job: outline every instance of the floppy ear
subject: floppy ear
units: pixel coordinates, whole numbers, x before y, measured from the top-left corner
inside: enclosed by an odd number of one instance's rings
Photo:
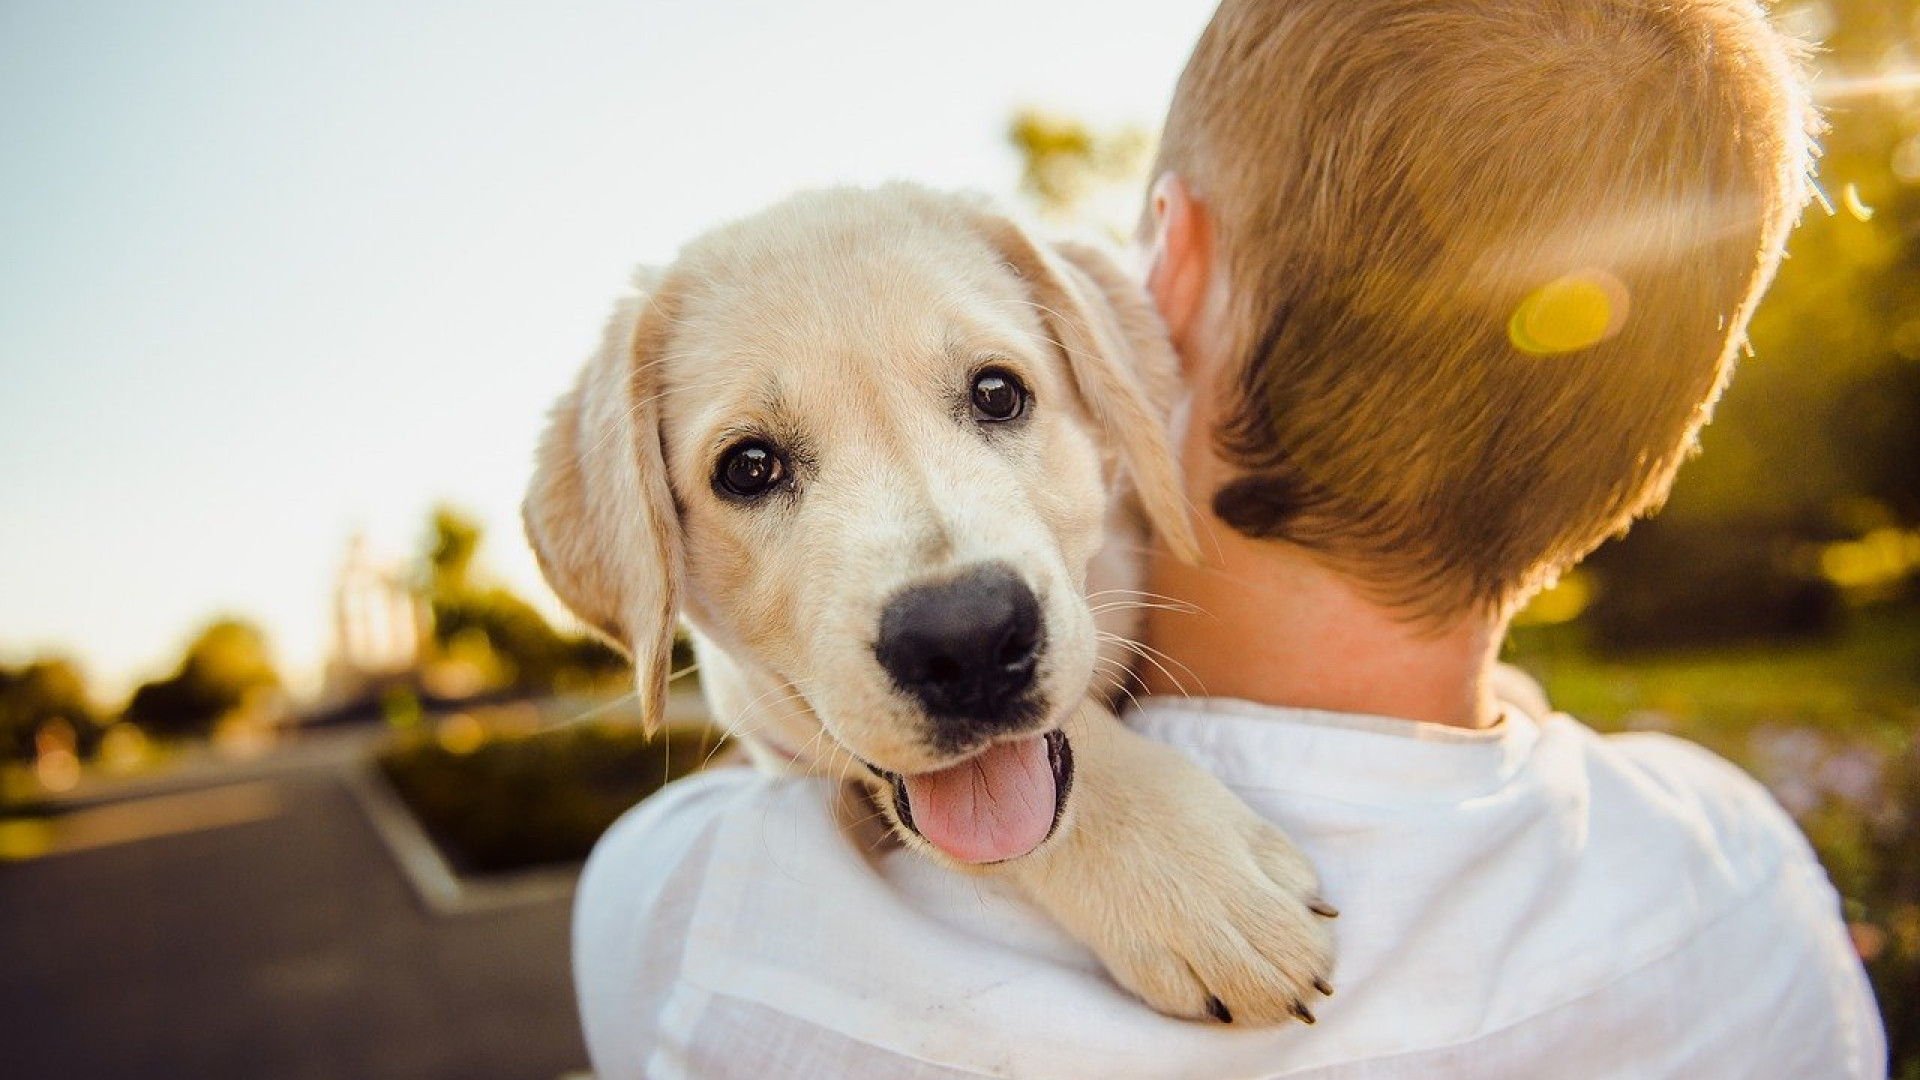
[[[557,401],[538,451],[535,469],[523,507],[524,528],[544,574],[557,595],[577,615],[633,659],[643,725],[650,735],[663,723],[677,612],[681,557],[678,521],[668,483],[660,437],[657,366],[671,321],[660,294],[622,298],[609,322],[601,347],[587,363],[573,388]]]
[[[1117,448],[1150,524],[1179,559],[1195,563],[1199,553],[1169,432],[1170,413],[1178,393],[1178,364],[1164,327],[1141,287],[1096,249],[1067,243],[1052,249],[1034,241],[1013,220],[983,212],[981,226],[1009,264],[1023,277],[1050,333],[1065,351],[1069,369],[1083,402],[1109,442]]]

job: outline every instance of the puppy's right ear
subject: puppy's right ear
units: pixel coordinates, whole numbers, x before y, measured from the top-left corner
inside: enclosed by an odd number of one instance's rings
[[[665,292],[622,298],[609,322],[602,345],[552,411],[523,508],[525,530],[545,577],[564,604],[633,659],[643,725],[651,735],[664,721],[682,566],[678,522],[667,476],[659,429],[659,369],[672,319]]]
[[[1168,413],[1177,394],[1178,364],[1161,323],[1140,287],[1097,251],[1077,245],[1046,246],[1033,240],[1013,220],[988,210],[976,210],[974,222],[1011,270],[1024,281],[1055,345],[1060,349],[1080,396],[1106,440],[1117,448],[1148,521],[1176,558],[1197,563],[1200,555],[1168,430]]]

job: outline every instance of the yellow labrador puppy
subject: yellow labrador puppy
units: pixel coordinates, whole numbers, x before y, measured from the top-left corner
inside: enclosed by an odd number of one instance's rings
[[[616,307],[601,348],[554,410],[525,507],[528,535],[553,588],[576,613],[631,653],[648,723],[662,716],[675,623],[690,626],[711,709],[768,766],[861,780],[904,842],[959,869],[1008,875],[1094,952],[1121,984],[1168,1014],[1258,1023],[1311,1018],[1308,1002],[1327,989],[1333,951],[1314,872],[1294,846],[1183,755],[1135,734],[1112,717],[1103,692],[1124,678],[1139,553],[1149,522],[1178,553],[1195,548],[1165,428],[1178,374],[1160,325],[1135,285],[1093,250],[1043,245],[979,202],[900,185],[809,193],[699,238]]]

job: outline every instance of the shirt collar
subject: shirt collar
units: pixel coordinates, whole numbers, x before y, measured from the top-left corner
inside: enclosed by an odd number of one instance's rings
[[[1388,804],[1457,802],[1499,789],[1520,772],[1539,741],[1539,722],[1519,706],[1503,702],[1501,720],[1488,729],[1472,730],[1381,716],[1273,706],[1229,698],[1185,698],[1147,697],[1127,717],[1128,723],[1143,734],[1182,749],[1231,786],[1247,789],[1293,791],[1322,798]]]

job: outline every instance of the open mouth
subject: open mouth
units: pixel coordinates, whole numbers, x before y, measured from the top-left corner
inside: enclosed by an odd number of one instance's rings
[[[1053,834],[1065,811],[1074,773],[1071,744],[1057,728],[1042,735],[996,743],[945,769],[907,776],[868,766],[891,785],[896,814],[901,824],[959,862],[978,864],[998,862],[1030,853]]]

